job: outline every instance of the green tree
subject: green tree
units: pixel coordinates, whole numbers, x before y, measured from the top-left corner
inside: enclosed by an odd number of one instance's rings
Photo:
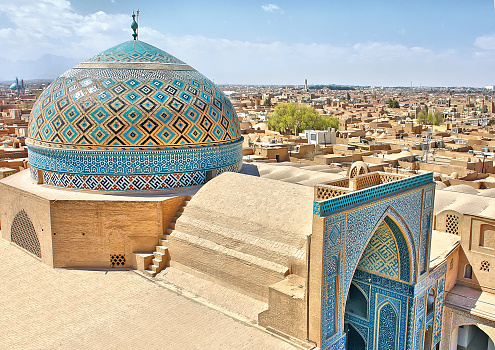
[[[268,120],[268,127],[272,130],[278,131],[282,134],[293,134],[297,135],[300,132],[307,129],[321,130],[325,130],[329,128],[333,128],[338,129],[339,123],[338,118],[324,116],[320,116],[314,109],[305,105],[301,105],[294,103],[285,103],[276,105],[274,112],[270,116]]]
[[[270,96],[267,96],[264,100],[263,105],[267,107],[271,107],[272,105]]]
[[[351,100],[351,96],[349,92],[347,92],[346,97],[347,101],[349,102]]]
[[[398,101],[394,99],[390,98],[389,97],[388,104],[389,108],[399,108],[400,106]]]
[[[444,123],[444,117],[442,113],[438,111],[436,111],[432,113],[428,112],[427,106],[418,113],[417,120],[419,124],[440,125]]]
[[[420,124],[426,124],[428,115],[428,109],[425,105],[425,107],[421,109],[419,113],[417,115],[417,122]]]

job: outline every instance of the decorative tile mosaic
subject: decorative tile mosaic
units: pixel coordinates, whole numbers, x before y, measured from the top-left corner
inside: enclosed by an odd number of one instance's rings
[[[382,306],[379,312],[378,331],[378,345],[377,349],[384,350],[396,350],[398,321],[398,316],[396,312],[389,302]]]
[[[431,213],[434,188],[431,174],[425,174],[358,191],[322,202],[314,202],[314,214],[324,216],[323,286],[322,291],[322,339],[321,348],[325,349],[336,343],[343,331],[344,320],[341,316],[334,320],[336,299],[341,301],[338,305],[342,314],[351,281],[369,293],[369,320],[346,312],[344,317],[346,322],[353,325],[367,340],[366,349],[416,349],[415,344],[420,344],[426,318],[426,288],[436,283],[446,272],[443,265],[429,275],[419,276],[420,261],[429,253],[428,243],[422,249],[422,234],[431,232],[431,217],[428,225],[421,215]],[[337,288],[334,288],[334,270],[329,258],[340,253],[340,270]],[[336,333],[327,332],[335,329],[325,320],[328,314],[332,325],[337,325]],[[383,317],[385,321],[380,324],[379,310],[385,309]],[[433,324],[439,316],[436,312],[428,321]],[[396,327],[388,327],[391,323],[387,315],[395,319]],[[443,304],[443,299],[437,298],[437,303]],[[389,233],[387,237],[381,237],[385,232]],[[419,299],[415,298],[419,293],[423,291]],[[414,339],[419,332],[419,340]]]
[[[349,208],[355,205],[361,205],[370,200],[378,199],[378,198],[392,193],[411,189],[417,186],[420,186],[432,183],[433,179],[433,173],[425,173],[425,174],[413,176],[405,179],[379,185],[346,194],[323,201],[315,201],[313,207],[314,214],[319,215],[324,215],[342,208]]]
[[[116,46],[95,56],[63,74],[46,88],[33,107],[28,128],[31,143],[42,146],[76,149],[127,149],[175,147],[179,148],[229,143],[240,139],[239,120],[229,99],[208,79],[168,53],[143,42],[129,41]]]
[[[369,317],[367,320],[349,313],[345,313],[345,321],[351,324],[357,329],[364,327],[369,329],[366,349],[373,350],[377,348],[379,324],[380,318],[378,315],[379,309],[386,304],[392,305],[396,312],[398,321],[395,328],[392,329],[384,328],[384,337],[390,337],[392,331],[395,332],[396,338],[394,338],[398,344],[402,344],[406,342],[408,306],[413,291],[413,287],[407,284],[381,276],[364,271],[358,269],[352,283],[357,285],[369,295]]]
[[[445,278],[441,278],[438,283],[438,287],[436,299],[435,304],[435,318],[433,330],[433,344],[438,343],[441,339],[441,335],[443,316],[443,304],[445,296],[444,293],[445,282]]]
[[[424,209],[428,209],[432,207],[434,198],[434,193],[435,189],[434,187],[430,189],[425,191],[424,200]]]
[[[430,244],[431,231],[431,227],[432,217],[431,212],[426,212],[423,214],[422,225],[422,229],[420,245],[420,256],[419,258],[421,275],[426,272],[429,266],[429,259],[428,248]]]
[[[415,266],[414,240],[408,227],[419,230],[416,219],[413,213],[407,213],[415,209],[420,212],[421,206],[421,197],[422,191],[418,190],[410,193],[404,196],[377,203],[372,206],[365,206],[360,209],[347,214],[347,227],[345,252],[346,260],[344,280],[344,290],[346,295],[356,266],[362,252],[371,238],[372,234],[385,218],[390,217],[386,223],[388,224],[394,221],[412,223],[408,225],[403,224],[402,227],[409,243],[406,243],[402,233],[392,231],[397,240],[399,251],[399,256],[401,260],[401,279],[405,279],[410,280],[410,274],[407,273],[411,266]],[[396,210],[391,208],[396,208],[405,218],[401,220]],[[413,250],[412,255],[409,251],[408,246]],[[416,202],[419,206],[413,206]]]
[[[398,250],[392,233],[387,225],[383,221],[376,230],[373,236],[369,242],[358,264],[358,268],[373,272],[377,272],[381,274],[395,279],[399,279],[399,263]]]
[[[31,166],[41,169],[54,172],[88,175],[109,175],[113,176],[128,175],[150,175],[168,173],[203,171],[235,166],[242,161],[242,142],[236,142],[230,144],[215,146],[176,150],[172,149],[168,150],[117,151],[100,151],[53,149],[31,146],[29,150],[29,159]]]
[[[165,189],[188,187],[202,185],[206,182],[206,171],[165,174],[149,175],[131,175],[121,176],[99,175],[85,175],[58,173],[47,171],[43,171],[43,181],[45,185],[67,188],[85,190],[116,191],[135,191]],[[239,172],[241,164],[240,163],[234,166],[228,166],[223,171],[232,171]]]
[[[87,60],[87,62],[149,62],[169,64],[171,63],[178,64],[183,64],[185,63],[171,55],[151,45],[139,40],[130,40],[108,49],[98,54]]]
[[[345,350],[346,339],[346,335],[344,333],[344,335],[332,344],[327,346],[328,347],[323,348],[323,350]]]
[[[336,320],[335,316],[336,314],[337,300],[336,296],[337,290],[337,279],[336,277],[339,273],[339,255],[333,255],[328,258],[327,266],[327,270],[325,274],[325,284],[327,288],[325,295],[329,298],[326,301],[327,307],[325,310],[325,314],[323,327],[325,330],[325,341],[327,341],[331,336],[335,334],[336,330]]]

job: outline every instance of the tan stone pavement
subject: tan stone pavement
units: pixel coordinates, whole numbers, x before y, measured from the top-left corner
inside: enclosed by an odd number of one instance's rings
[[[52,269],[0,238],[0,349],[12,350],[47,349],[150,349],[294,349],[298,348],[255,327],[250,326],[150,282],[131,271],[95,271]]]

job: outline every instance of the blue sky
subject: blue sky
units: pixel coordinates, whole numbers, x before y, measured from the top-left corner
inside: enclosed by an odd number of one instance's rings
[[[267,1],[125,0],[0,0],[0,38],[3,48],[0,52],[0,80],[10,80],[17,76],[27,78],[54,78],[79,62],[109,47],[131,38],[130,15],[133,9],[140,8],[140,39],[158,47],[185,61],[217,83],[250,84],[302,84],[306,77],[310,84],[340,84],[390,86],[452,86],[481,86],[495,84],[495,19],[494,2],[482,0],[425,0],[395,1],[375,0]]]

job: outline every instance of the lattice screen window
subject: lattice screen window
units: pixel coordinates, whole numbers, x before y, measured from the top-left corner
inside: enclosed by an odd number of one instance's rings
[[[457,235],[459,235],[459,217],[456,215],[451,214],[447,214],[446,217],[446,232],[449,233]]]
[[[481,264],[480,270],[489,272],[490,264],[489,262],[485,260],[486,261],[482,261]]]
[[[351,171],[351,172],[349,177],[352,178],[356,177],[357,175],[357,169],[355,166]]]
[[[124,266],[126,261],[125,258],[125,254],[111,254],[110,257],[110,262],[112,267]]]
[[[21,209],[21,211],[17,213],[12,223],[11,230],[11,241],[21,247],[38,257],[41,258],[41,250],[39,240],[36,233],[35,229],[31,221],[25,211]]]

